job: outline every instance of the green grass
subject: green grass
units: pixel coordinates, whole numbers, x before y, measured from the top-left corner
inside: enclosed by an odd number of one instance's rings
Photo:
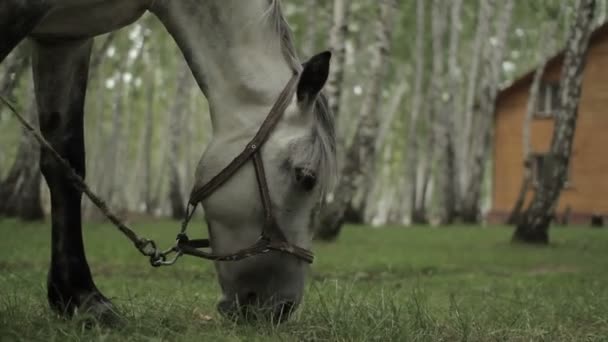
[[[583,228],[559,228],[552,230],[552,245],[544,248],[510,245],[511,230],[503,228],[489,229],[475,227],[366,229],[349,226],[336,244],[318,244],[314,247],[317,257],[303,305],[288,323],[278,326],[267,324],[237,325],[220,317],[214,310],[219,291],[212,265],[203,261],[185,258],[171,268],[153,269],[132,247],[128,242],[108,225],[90,224],[84,228],[88,256],[98,287],[111,298],[128,320],[127,325],[119,329],[83,329],[79,321],[65,321],[52,314],[45,302],[45,284],[49,253],[50,231],[47,224],[29,225],[14,221],[0,221],[0,341],[23,340],[64,341],[83,340],[124,341],[250,341],[335,340],[388,341],[604,341],[608,340],[608,230],[594,230]],[[164,246],[170,244],[178,227],[177,223],[165,221],[135,225],[138,230]]]

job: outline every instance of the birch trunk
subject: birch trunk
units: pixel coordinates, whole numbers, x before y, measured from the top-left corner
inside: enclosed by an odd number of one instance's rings
[[[104,139],[103,150],[99,152],[104,161],[103,165],[121,165],[120,160],[121,149],[120,145],[125,143],[125,139],[124,128],[125,124],[124,107],[124,102],[126,94],[126,85],[123,81],[122,76],[127,68],[125,63],[123,62],[117,75],[114,79],[116,85],[114,89],[114,96],[112,108],[113,113],[111,134]],[[117,184],[118,174],[117,167],[113,167],[108,170],[99,174],[99,192],[103,194],[107,201],[117,208],[124,210],[120,206],[122,199],[116,197],[121,195],[120,188],[121,184]],[[99,212],[94,210],[92,217],[98,217]]]
[[[40,220],[44,218],[44,213],[41,200],[41,175],[39,168],[40,149],[38,145],[24,129],[20,139],[16,158],[7,176],[0,184],[0,216],[20,218],[27,221]],[[35,99],[30,101],[27,111],[27,118],[36,128],[38,124]],[[33,81],[29,91],[33,93]]]
[[[363,222],[375,222],[375,224],[385,224],[389,216],[388,212],[393,196],[392,191],[396,188],[392,183],[391,176],[393,150],[395,142],[391,129],[394,125],[397,114],[400,110],[401,105],[408,86],[407,82],[401,80],[396,86],[391,96],[385,116],[382,118],[382,122],[375,143],[375,148],[382,156],[373,170],[369,175],[375,175],[379,167],[381,177],[371,177],[369,180],[371,191],[369,191],[364,202],[364,217]],[[398,79],[405,79],[403,76]]]
[[[376,137],[380,126],[378,109],[381,98],[382,81],[384,80],[387,69],[388,58],[391,46],[391,38],[396,4],[394,0],[381,0],[378,6],[379,13],[376,25],[376,38],[374,54],[371,60],[371,75],[367,94],[361,109],[359,122],[351,145],[347,152],[345,163],[341,178],[336,189],[334,201],[329,204],[321,214],[320,222],[322,230],[318,230],[318,237],[327,240],[332,240],[338,236],[344,220],[344,214],[356,193],[357,189],[357,183],[361,180],[367,180],[376,160]]]
[[[189,68],[184,64],[179,72],[176,91],[172,108],[169,114],[170,115],[169,156],[168,173],[169,185],[169,198],[171,209],[171,216],[175,219],[182,219],[185,213],[184,199],[182,193],[182,178],[179,171],[180,155],[181,151],[180,146],[183,122],[184,112],[187,109],[188,99],[185,95],[191,85],[191,74]]]
[[[132,168],[127,163],[130,144],[131,117],[132,111],[129,107],[129,101],[132,90],[132,80],[128,79],[125,75],[133,70],[134,64],[138,62],[145,45],[145,37],[141,36],[138,41],[131,40],[128,45],[123,47],[127,52],[119,63],[118,71],[114,78],[115,82],[114,95],[112,127],[112,132],[103,146],[107,149],[102,152],[105,165],[117,165],[107,172],[100,174],[100,191],[110,203],[124,213],[128,213],[128,187],[125,183],[127,170]],[[109,36],[106,40],[113,39],[113,36]],[[131,54],[134,50],[133,56],[127,56]],[[100,52],[101,56],[105,52]]]
[[[479,96],[480,105],[473,143],[471,144],[470,175],[467,181],[467,187],[462,202],[462,220],[467,223],[478,223],[480,219],[480,213],[481,194],[484,176],[494,130],[494,119],[496,100],[502,72],[502,65],[507,44],[507,39],[514,6],[514,0],[506,0],[497,21],[496,34],[496,45],[486,44],[486,51],[484,61],[484,78]]]
[[[439,191],[437,194],[439,205],[439,216],[441,224],[450,224],[454,215],[454,199],[452,195],[449,191],[446,192],[450,182],[450,176],[446,169],[448,164],[446,158],[450,157],[446,154],[449,143],[448,128],[445,119],[445,102],[444,95],[447,79],[444,75],[445,67],[446,63],[444,58],[445,54],[444,48],[447,29],[447,11],[444,3],[440,0],[433,0],[432,5],[432,17],[431,26],[432,36],[431,40],[432,46],[432,71],[430,85],[430,96],[431,100],[430,109],[433,118],[432,125],[432,133],[435,137],[434,151],[437,161],[432,163],[437,165],[438,169],[435,173]]]
[[[425,113],[423,122],[426,128],[426,134],[423,153],[420,153],[418,158],[417,181],[415,186],[417,193],[416,200],[414,204],[414,211],[412,215],[412,223],[417,224],[426,224],[429,222],[427,206],[429,202],[430,185],[431,181],[436,148],[434,148],[436,140],[436,135],[434,134],[432,126],[435,120],[435,115],[430,104],[428,104],[431,92],[430,88],[423,98],[427,108],[422,110],[422,113]]]
[[[302,56],[307,59],[313,56],[316,44],[317,32],[319,26],[317,17],[318,13],[318,7],[319,5],[318,0],[306,0],[306,7],[305,11],[306,15],[306,25],[302,48],[301,47]]]
[[[22,78],[30,64],[30,51],[28,44],[22,42],[4,62],[4,72],[0,81],[0,94],[9,100],[14,101],[14,94]]]
[[[524,213],[514,232],[513,241],[537,244],[549,244],[549,226],[562,189],[566,181],[568,165],[571,157],[573,139],[576,126],[583,74],[592,27],[595,4],[595,0],[580,0],[578,6],[576,17],[570,31],[560,78],[560,96],[559,107],[556,112],[555,126],[549,154],[537,189],[531,202]]]
[[[457,156],[460,166],[460,177],[459,181],[460,191],[463,195],[468,186],[467,182],[470,177],[468,170],[469,166],[469,158],[472,144],[474,113],[477,109],[475,103],[475,98],[478,93],[479,87],[479,71],[485,44],[484,41],[490,35],[490,22],[493,16],[494,8],[494,0],[480,0],[476,32],[472,47],[472,52],[470,68],[468,75],[463,111],[462,112],[461,123],[459,126],[460,136],[458,144]]]
[[[348,31],[348,20],[350,9],[350,1],[346,0],[334,0],[333,17],[333,24],[330,35],[330,43],[332,54],[332,63],[326,89],[330,108],[337,123],[340,113],[340,106],[342,95],[342,87],[344,76],[344,67],[346,55],[346,42]]]
[[[409,195],[403,203],[406,207],[406,211],[410,217],[408,221],[412,222],[419,221],[414,219],[417,206],[418,194],[418,182],[419,174],[418,169],[419,140],[421,136],[417,134],[419,131],[419,119],[422,107],[423,91],[423,82],[425,59],[425,0],[417,0],[416,5],[416,31],[415,52],[415,75],[413,95],[407,132],[407,138],[406,175],[406,184],[405,193]]]
[[[100,67],[103,63],[107,55],[106,54],[108,50],[117,37],[117,30],[108,34],[107,35],[102,44],[97,51],[91,58],[90,66],[89,70],[91,70],[89,74],[89,80],[94,80],[99,73]]]
[[[182,123],[181,122],[182,131],[180,143],[184,146],[182,154],[182,175],[183,175],[181,184],[182,186],[181,190],[182,194],[187,194],[192,185],[193,181],[190,179],[190,175],[194,174],[193,158],[191,158],[193,141],[193,134],[192,130],[194,125],[192,124],[193,114],[191,104],[191,100],[194,95],[193,90],[197,88],[194,87],[194,82],[191,82],[185,90],[184,97],[185,95],[184,111],[181,119]]]
[[[457,214],[457,173],[454,146],[453,116],[456,103],[455,98],[459,84],[457,55],[459,47],[459,32],[460,22],[459,18],[462,4],[462,0],[454,0],[451,4],[451,19],[452,25],[450,33],[448,56],[447,64],[448,68],[447,72],[448,76],[443,81],[443,63],[441,59],[444,54],[442,47],[446,31],[444,5],[440,0],[434,0],[433,5],[433,49],[434,53],[433,64],[433,81],[434,110],[436,114],[437,154],[439,158],[437,176],[441,209],[440,214],[440,223],[445,224],[452,224]]]
[[[146,213],[152,215],[156,208],[152,196],[152,150],[154,131],[154,101],[156,89],[156,80],[153,76],[151,81],[150,79],[146,97],[146,105],[144,141],[143,153],[144,155],[144,170],[143,201]]]
[[[18,87],[20,82],[30,63],[29,49],[26,44],[21,44],[5,59],[4,63],[5,69],[4,67],[2,78],[0,78],[0,94],[11,101],[16,102],[15,96],[15,92]],[[0,149],[0,178],[4,173],[2,170],[6,157],[4,149]],[[0,124],[2,121],[2,117],[0,114]]]
[[[522,129],[522,143],[523,149],[522,153],[523,159],[523,177],[522,182],[518,196],[513,208],[507,220],[507,224],[516,224],[520,219],[526,196],[532,184],[531,144],[531,123],[538,104],[538,96],[542,78],[546,67],[547,58],[552,51],[554,40],[551,35],[554,31],[556,26],[554,22],[544,26],[540,35],[537,59],[539,67],[535,71],[532,83],[530,88],[528,101]]]
[[[109,91],[106,88],[106,79],[99,77],[101,67],[106,59],[108,50],[116,38],[116,33],[112,33],[107,36],[102,45],[91,58],[91,66],[89,69],[89,82],[90,86],[89,93],[96,92],[93,96],[86,97],[92,99],[93,106],[98,108],[92,120],[95,120],[94,129],[91,135],[91,140],[87,142],[88,149],[86,154],[87,162],[87,171],[90,181],[98,192],[102,188],[105,174],[103,168],[106,162],[104,154],[107,150],[104,134],[104,125],[106,109],[112,107],[107,100]],[[82,208],[83,216],[87,218],[100,218],[98,210],[90,201],[86,200],[82,202]],[[95,83],[99,85],[96,87],[91,86]]]

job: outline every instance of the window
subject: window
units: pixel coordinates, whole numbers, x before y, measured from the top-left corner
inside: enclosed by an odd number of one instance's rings
[[[534,185],[534,186],[538,186],[541,182],[546,162],[545,163],[547,155],[545,154],[534,154],[531,156],[532,166],[532,181]]]
[[[543,178],[547,171],[547,167],[551,167],[551,163],[549,160],[549,154],[543,154],[539,153],[537,154],[532,154],[530,158],[531,160],[532,184],[535,186],[539,186]],[[566,181],[564,186],[568,187],[571,186],[571,174],[570,165],[568,165],[566,177]]]
[[[534,117],[541,118],[549,118],[553,117],[556,113],[555,112],[559,105],[559,82],[543,82],[540,84],[539,91],[537,101],[537,109]]]

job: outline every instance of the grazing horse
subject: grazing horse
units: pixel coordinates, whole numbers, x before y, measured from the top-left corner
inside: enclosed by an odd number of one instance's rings
[[[22,39],[29,37],[33,42],[33,70],[41,133],[82,178],[85,173],[85,151],[83,135],[83,111],[93,37],[118,29],[135,21],[148,10],[157,16],[177,43],[210,107],[213,137],[197,166],[194,189],[199,189],[228,164],[253,137],[287,84],[295,75],[297,88],[261,151],[261,159],[266,170],[271,208],[282,233],[291,244],[306,248],[311,246],[310,213],[335,176],[335,141],[333,120],[321,91],[328,77],[330,53],[320,53],[302,65],[297,59],[290,30],[282,14],[279,0],[1,0],[0,5],[0,63]],[[87,312],[103,319],[116,317],[113,305],[96,287],[86,260],[81,229],[81,193],[72,185],[56,159],[47,151],[41,151],[41,170],[50,189],[52,214],[52,251],[47,287],[50,307],[68,317],[76,312]],[[215,263],[222,294],[217,310],[225,314],[240,313],[243,307],[269,307],[270,317],[285,318],[301,302],[308,265],[289,254],[273,251],[234,262]],[[216,191],[203,201],[213,253],[233,253],[255,243],[264,225],[264,211],[252,163],[247,163]]]

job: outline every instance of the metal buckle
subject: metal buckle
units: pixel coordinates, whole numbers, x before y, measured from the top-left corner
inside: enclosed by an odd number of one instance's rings
[[[176,246],[170,248],[165,251],[158,253],[150,257],[150,264],[154,267],[166,266],[170,266],[176,263],[179,258],[183,255],[183,252]],[[174,253],[175,254],[172,258],[168,259],[167,257]]]

